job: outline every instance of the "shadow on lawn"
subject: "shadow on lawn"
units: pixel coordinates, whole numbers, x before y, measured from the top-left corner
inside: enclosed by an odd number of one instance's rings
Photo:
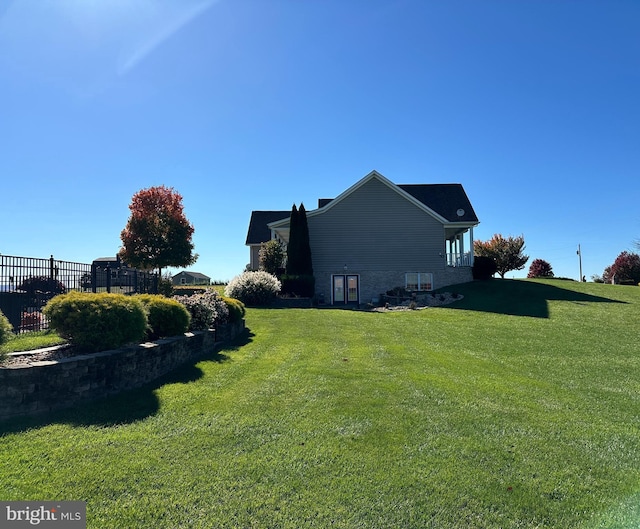
[[[594,303],[626,303],[616,300],[598,296],[551,284],[533,281],[501,279],[493,279],[486,281],[475,281],[461,286],[460,291],[464,296],[463,300],[446,306],[446,308],[487,312],[511,315],[541,318],[549,318],[548,302],[556,300],[573,302],[577,304]]]
[[[116,395],[76,404],[71,408],[53,411],[46,414],[20,418],[10,419],[0,424],[0,435],[38,428],[52,424],[64,423],[79,426],[94,426],[105,427],[136,422],[156,414],[160,408],[160,403],[156,394],[156,390],[168,384],[186,384],[198,381],[204,374],[197,364],[203,362],[212,362],[221,363],[231,360],[230,354],[251,342],[253,335],[247,328],[244,333],[235,340],[217,349],[179,367],[159,378],[139,388],[122,392]]]

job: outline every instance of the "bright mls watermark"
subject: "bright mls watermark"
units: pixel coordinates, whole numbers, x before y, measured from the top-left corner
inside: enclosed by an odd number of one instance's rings
[[[10,502],[2,501],[0,505],[0,529],[9,529],[41,527],[48,529],[86,529],[86,502],[80,501],[16,501]]]

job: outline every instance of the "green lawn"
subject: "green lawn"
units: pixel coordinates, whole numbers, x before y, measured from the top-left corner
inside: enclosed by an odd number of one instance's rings
[[[455,287],[466,298],[448,307],[406,312],[377,313],[324,309],[248,309],[248,338],[194,365],[185,366],[153,386],[41,418],[4,423],[0,447],[0,498],[4,500],[86,500],[90,528],[293,528],[542,528],[634,528],[640,526],[640,288],[558,281],[494,280]]]

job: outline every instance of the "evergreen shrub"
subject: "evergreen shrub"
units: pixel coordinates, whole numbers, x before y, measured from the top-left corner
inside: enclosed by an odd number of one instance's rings
[[[237,299],[248,305],[260,306],[261,305],[268,305],[278,294],[281,290],[282,286],[279,280],[274,276],[263,271],[247,271],[231,280],[225,288],[225,296]]]
[[[475,256],[472,271],[473,278],[476,280],[486,280],[491,279],[497,270],[497,266],[495,262],[492,258],[483,256]]]
[[[163,337],[176,336],[185,333],[189,328],[191,318],[190,314],[183,304],[174,299],[167,298],[162,295],[141,294],[134,297],[141,301],[147,311],[148,323],[147,338],[153,340]]]
[[[117,348],[128,343],[139,342],[144,339],[148,324],[146,312],[142,303],[134,296],[126,296],[122,294],[96,293],[81,293],[74,291],[54,297],[48,302],[43,311],[49,319],[50,327],[72,344],[88,352],[93,352]]]
[[[313,297],[315,290],[315,277],[312,275],[288,275],[284,274],[281,278],[282,293],[289,296],[308,297]]]
[[[240,300],[224,296],[220,296],[222,300],[226,303],[229,313],[229,321],[233,323],[241,321],[244,317],[246,313],[245,306]]]

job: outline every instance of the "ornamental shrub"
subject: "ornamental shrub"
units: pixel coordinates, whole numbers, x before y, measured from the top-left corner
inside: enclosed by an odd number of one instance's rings
[[[497,270],[497,266],[495,262],[491,257],[479,256],[474,256],[474,263],[472,269],[472,275],[475,280],[486,280],[491,279]]]
[[[162,295],[141,294],[134,297],[141,301],[147,311],[148,323],[147,338],[153,340],[163,337],[176,336],[185,333],[189,328],[191,318],[190,314],[183,304],[174,299],[167,298]]]
[[[274,276],[263,271],[247,271],[231,280],[225,288],[225,295],[239,300],[248,305],[266,305],[276,298],[282,287],[280,281]]]
[[[191,316],[190,330],[206,330],[214,327],[218,324],[226,323],[229,318],[229,310],[226,304],[215,290],[211,289],[207,289],[200,293],[194,294],[190,296],[175,296],[174,299],[181,303],[187,310]]]
[[[236,299],[224,296],[220,296],[222,300],[226,303],[229,313],[229,322],[236,322],[241,321],[244,317],[246,313],[245,306],[241,301]]]
[[[142,303],[134,296],[126,296],[122,294],[94,293],[81,293],[74,291],[55,297],[48,302],[43,311],[49,319],[50,327],[72,344],[88,352],[93,352],[117,348],[128,343],[139,342],[144,339],[148,324],[146,312]]]

